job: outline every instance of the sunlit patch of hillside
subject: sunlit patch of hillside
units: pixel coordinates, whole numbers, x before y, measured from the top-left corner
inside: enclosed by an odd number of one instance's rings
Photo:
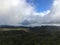
[[[0,28],[0,31],[5,31],[16,30],[22,30],[28,32],[29,30],[29,28]]]

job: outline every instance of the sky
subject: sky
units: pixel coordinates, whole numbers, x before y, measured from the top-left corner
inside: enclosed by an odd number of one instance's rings
[[[38,12],[43,12],[50,9],[53,2],[53,0],[27,0],[28,4],[29,2],[30,4],[35,6],[35,10]]]
[[[25,25],[30,26],[39,26],[43,24],[47,25],[47,24],[51,25],[49,24],[53,25],[57,25],[60,24],[60,0],[0,0],[0,25],[17,25],[22,26],[20,25],[27,26]]]

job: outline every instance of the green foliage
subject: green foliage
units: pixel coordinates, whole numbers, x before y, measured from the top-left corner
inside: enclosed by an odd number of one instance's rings
[[[21,30],[17,30],[11,31],[13,30],[9,31],[0,31],[0,45],[60,45],[60,31],[51,31],[52,30],[54,29],[51,29],[50,31],[50,29],[50,27],[48,31],[48,28],[44,27],[45,28],[30,28],[30,30],[32,31],[28,32]],[[35,33],[34,31],[35,29]]]

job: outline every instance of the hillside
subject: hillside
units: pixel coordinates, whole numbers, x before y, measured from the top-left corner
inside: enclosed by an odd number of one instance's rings
[[[0,34],[0,45],[60,45],[60,26],[44,26],[38,27],[40,26],[36,27],[15,27],[13,28],[9,26],[4,26],[6,27],[0,27],[0,31],[1,29]],[[6,29],[4,30],[2,32],[2,29]],[[19,30],[16,29],[21,29]],[[7,29],[9,30],[6,30]],[[15,30],[12,30],[13,29]]]

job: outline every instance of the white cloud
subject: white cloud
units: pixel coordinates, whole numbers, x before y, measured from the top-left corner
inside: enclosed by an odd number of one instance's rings
[[[49,10],[42,12],[38,12],[34,11],[33,14],[34,15],[35,15],[38,16],[36,15],[43,16],[44,16],[50,13],[50,10]]]
[[[29,5],[26,1],[27,0],[0,0],[0,24],[17,24],[21,22],[23,19],[24,21],[25,16],[30,15],[32,14],[30,13],[34,10],[33,6]]]
[[[55,4],[57,1],[57,4],[52,6],[50,16],[51,14],[51,18],[54,23],[57,23],[55,22],[60,23],[60,0],[54,0],[56,1]]]
[[[57,5],[58,1],[57,3],[57,0],[54,0],[53,5],[53,6]]]

